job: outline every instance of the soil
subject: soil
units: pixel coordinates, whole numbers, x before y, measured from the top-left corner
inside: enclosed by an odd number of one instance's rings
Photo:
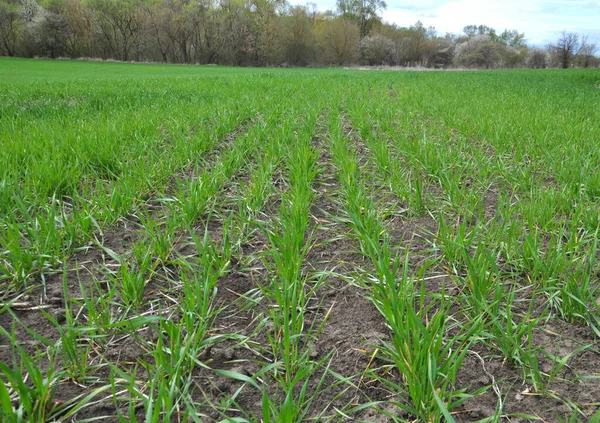
[[[318,165],[322,170],[313,185],[317,195],[311,209],[311,248],[306,258],[303,273],[309,284],[314,284],[318,275],[329,274],[324,283],[315,290],[305,316],[306,322],[324,323],[323,331],[309,342],[311,359],[329,367],[325,385],[335,386],[321,393],[312,403],[310,416],[322,420],[336,416],[336,410],[345,410],[372,401],[379,402],[377,406],[353,412],[350,419],[337,416],[334,421],[394,422],[394,418],[414,420],[392,404],[403,400],[373,379],[360,375],[383,364],[377,355],[377,347],[388,340],[388,328],[361,283],[361,275],[370,270],[370,263],[360,252],[349,231],[339,220],[343,215],[339,195],[340,188],[324,137],[317,135],[312,145],[320,154]],[[525,385],[520,370],[499,358],[495,352],[474,343],[466,356],[458,376],[457,387],[471,391],[488,386],[485,392],[468,400],[453,413],[458,422],[473,422],[493,415],[500,400],[504,403],[505,422],[547,421],[557,423],[559,415],[567,419],[572,413],[565,402],[577,404],[588,416],[579,416],[582,422],[598,411],[600,384],[597,379],[600,360],[600,342],[591,329],[551,319],[534,329],[532,343],[561,358],[573,354],[549,389],[555,398],[537,395],[532,386]],[[267,238],[259,231],[254,231],[245,241],[229,272],[218,282],[217,303],[223,310],[215,321],[213,334],[235,334],[251,338],[253,348],[242,346],[232,338],[209,348],[202,359],[212,368],[252,375],[259,371],[267,356],[270,326],[265,322],[270,305],[263,301],[249,307],[248,298],[255,298],[260,284],[268,284],[270,275],[259,255],[267,246]],[[14,330],[20,346],[31,355],[60,340],[59,331],[49,322],[46,313],[62,324],[65,319],[63,275],[66,279],[66,294],[71,298],[81,298],[80,285],[90,290],[105,277],[103,269],[118,266],[114,259],[94,243],[70,258],[66,272],[45,275],[45,289],[35,288],[14,300],[19,304],[0,314],[0,325],[8,331]],[[249,386],[242,387],[242,383],[200,368],[193,374],[199,401],[203,393],[214,405],[236,395],[236,405],[245,412],[236,415],[258,422],[262,404],[260,392]],[[402,214],[389,218],[387,227],[395,244],[410,248],[410,268],[417,269],[426,257],[437,254],[430,247],[439,226],[431,216],[412,217]],[[99,384],[108,379],[111,370],[104,364],[109,361],[128,373],[141,360],[148,360],[143,343],[156,341],[156,332],[143,328],[133,336],[123,336],[110,342],[105,350],[90,349],[89,362],[104,363],[93,373]],[[126,253],[139,238],[138,225],[132,220],[125,219],[102,235],[101,244],[118,254]],[[174,306],[163,294],[164,287],[159,277],[150,290],[141,314],[156,314]],[[104,416],[100,421],[118,421],[115,404],[109,399],[89,406],[78,412],[73,420]],[[59,384],[55,399],[65,401],[91,391],[96,384],[81,385],[67,380]],[[427,291],[438,292],[452,284],[443,266],[427,269]],[[495,216],[499,187],[490,187],[485,193],[485,219]],[[355,134],[352,139],[366,172],[371,165],[367,148]],[[189,234],[181,233],[175,250],[182,255],[194,255],[195,249],[189,242]],[[0,361],[6,363],[18,361],[7,339],[0,340]],[[199,409],[203,421],[218,421],[224,417],[211,406]],[[274,195],[265,207],[265,220],[279,212],[279,199]],[[210,221],[208,231],[213,239],[218,239],[222,229],[222,221]],[[553,371],[550,360],[540,355],[540,368],[548,373]],[[311,379],[309,390],[317,389],[321,371]],[[334,373],[353,383],[335,385]],[[207,226],[201,222],[194,230],[202,235]],[[137,366],[137,378],[144,379],[144,368]],[[353,130],[347,121],[344,127],[347,136]],[[386,195],[385,187],[372,187]],[[34,337],[32,333],[41,334],[47,341]],[[399,208],[409,207],[393,199]],[[232,211],[225,209],[221,210],[223,217]],[[592,346],[584,351],[578,351],[584,345]],[[400,378],[391,371],[387,377]],[[244,175],[236,175],[237,180],[243,181]],[[271,391],[275,392],[275,383],[271,381]]]

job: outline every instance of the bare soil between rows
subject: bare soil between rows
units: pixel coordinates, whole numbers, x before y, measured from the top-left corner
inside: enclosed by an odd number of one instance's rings
[[[369,271],[370,263],[359,251],[348,230],[340,221],[343,215],[340,205],[339,184],[323,139],[316,138],[313,145],[320,153],[319,166],[322,170],[314,184],[316,199],[311,208],[310,241],[312,246],[302,269],[309,282],[319,275],[329,275],[310,301],[305,317],[308,322],[325,323],[323,332],[309,344],[311,357],[314,361],[323,360],[332,372],[326,376],[325,385],[334,387],[325,390],[312,402],[311,415],[334,421],[394,422],[394,417],[411,421],[411,417],[392,404],[399,398],[365,374],[386,364],[377,356],[377,346],[388,340],[388,327],[359,281],[361,270]],[[465,402],[453,415],[458,422],[473,422],[493,415],[500,400],[504,405],[505,422],[532,422],[534,416],[541,421],[558,422],[558,415],[568,419],[572,413],[563,400],[575,403],[590,416],[597,412],[600,395],[600,383],[591,377],[598,376],[600,365],[600,343],[590,329],[551,319],[534,330],[532,343],[562,358],[584,345],[592,346],[584,352],[574,354],[561,374],[568,381],[556,380],[550,387],[558,399],[539,395],[523,382],[519,371],[490,351],[476,343],[471,348],[458,375],[457,388],[466,388],[470,391],[489,386],[484,393]],[[252,261],[250,268],[236,264],[243,261],[241,256],[218,282],[217,304],[224,308],[214,324],[213,334],[235,334],[250,338],[253,348],[244,347],[234,340],[228,340],[209,348],[201,359],[210,367],[254,376],[268,360],[267,356],[270,326],[264,323],[270,305],[263,301],[249,308],[244,300],[253,297],[261,284],[268,284],[270,275],[260,260]],[[19,343],[28,353],[43,352],[46,346],[31,333],[40,334],[51,342],[58,342],[59,334],[44,313],[54,317],[59,323],[64,322],[63,272],[46,276],[46,290],[36,289],[17,299],[22,305],[0,315],[0,325],[10,332],[13,328]],[[411,249],[410,264],[415,270],[422,261],[432,255],[431,242],[437,229],[437,223],[431,216],[394,216],[387,224],[395,244]],[[112,258],[95,245],[72,256],[65,272],[67,295],[77,299],[81,294],[80,285],[90,288],[94,280],[103,278],[102,267],[117,266]],[[150,329],[143,329],[136,336],[114,341],[106,351],[91,350],[90,361],[98,363],[109,361],[130,372],[147,355],[142,340],[153,342],[157,335]],[[214,404],[231,397],[243,384],[202,368],[193,373],[199,401],[204,396]],[[135,223],[125,220],[104,233],[102,244],[119,254],[127,252],[138,236]],[[260,416],[262,395],[248,384],[237,395],[236,403],[246,414],[233,412],[229,417]],[[74,420],[105,416],[101,421],[118,421],[114,403],[109,399],[82,409]],[[159,278],[148,288],[147,305],[140,313],[156,313],[162,301],[168,307]],[[66,400],[90,391],[94,386],[65,381],[57,389],[56,400]],[[268,247],[264,235],[256,230],[242,246],[242,255],[258,255]],[[433,268],[427,283],[427,291],[437,292],[452,285],[451,278],[443,275],[444,268]],[[17,358],[7,339],[0,339],[0,362],[11,363]],[[499,187],[486,192],[486,218],[493,218]],[[198,410],[204,421],[220,421],[224,416],[209,405]],[[357,411],[347,419],[335,411],[346,410],[369,402],[378,403],[374,407]],[[178,253],[193,256],[195,248],[183,243],[175,246]],[[107,366],[101,366],[95,374],[99,381],[108,380],[110,373]],[[221,232],[221,222],[214,221],[207,231],[216,239]],[[272,198],[265,210],[274,214],[278,209],[278,198]],[[544,372],[551,372],[551,361],[540,359],[540,365]],[[316,389],[322,372],[315,375],[309,389]],[[351,383],[339,384],[333,373],[345,378]],[[385,376],[399,380],[402,376],[392,371]],[[200,235],[207,229],[199,223],[195,230]],[[366,146],[358,150],[366,163]],[[144,371],[138,366],[137,377],[144,379]],[[141,408],[138,417],[144,417]]]

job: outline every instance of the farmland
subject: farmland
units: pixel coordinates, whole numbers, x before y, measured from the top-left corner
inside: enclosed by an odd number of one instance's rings
[[[598,234],[600,227],[600,71],[596,70],[529,70],[470,72],[406,72],[327,69],[259,69],[0,59],[0,411],[5,421],[253,422],[348,421],[378,422],[507,421],[587,422],[600,420],[600,307]]]

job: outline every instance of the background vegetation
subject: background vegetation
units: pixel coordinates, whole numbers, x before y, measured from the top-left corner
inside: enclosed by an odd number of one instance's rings
[[[524,35],[516,30],[497,31],[484,25],[467,26],[462,34],[438,34],[435,28],[425,28],[420,21],[406,28],[382,22],[379,14],[387,6],[383,0],[338,0],[336,11],[317,12],[315,5],[291,6],[283,0],[0,0],[0,54],[9,56],[36,57],[98,58],[122,61],[140,61],[255,66],[389,65],[430,67],[493,68],[596,67],[600,65],[595,44],[577,34],[564,32],[557,42],[543,49],[527,47]]]

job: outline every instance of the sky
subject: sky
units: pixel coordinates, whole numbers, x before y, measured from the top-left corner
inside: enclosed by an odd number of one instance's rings
[[[595,42],[600,50],[600,0],[506,0],[502,1],[486,0],[387,0],[387,9],[381,13],[383,20],[401,26],[409,26],[420,20],[426,27],[433,26],[437,29],[439,35],[443,35],[447,32],[460,33],[466,25],[477,25],[484,24],[501,32],[505,29],[516,29],[524,34],[529,45],[542,47],[557,40],[561,31],[576,32],[582,35],[587,35],[590,42]],[[317,5],[318,10],[335,9],[335,0],[309,0]],[[291,4],[305,4],[305,1],[291,0]]]

